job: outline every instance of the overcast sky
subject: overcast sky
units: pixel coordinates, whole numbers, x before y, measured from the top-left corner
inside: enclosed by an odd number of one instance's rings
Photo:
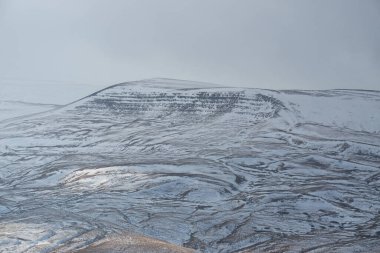
[[[318,89],[341,88],[380,89],[380,1],[376,0],[227,0],[10,0],[0,0],[0,85],[25,82],[34,84],[43,83],[52,87],[65,86],[70,87],[91,85],[97,88],[126,81],[158,77],[165,77],[210,82],[233,86],[242,86],[275,89]]]

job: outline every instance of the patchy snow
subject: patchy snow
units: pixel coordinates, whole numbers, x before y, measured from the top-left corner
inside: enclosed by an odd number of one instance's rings
[[[372,251],[379,248],[380,172],[380,93],[375,91],[336,90],[326,91],[282,91],[221,87],[215,85],[163,79],[154,79],[115,85],[62,107],[31,115],[21,108],[28,116],[0,121],[0,251],[24,252],[70,252],[87,246],[111,234],[120,234],[131,231],[199,250],[204,252],[259,251],[267,252],[278,246],[284,253],[310,250],[351,252],[355,250]],[[356,245],[351,250],[347,245]]]

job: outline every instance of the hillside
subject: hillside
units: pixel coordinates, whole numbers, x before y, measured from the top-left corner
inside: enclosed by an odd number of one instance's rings
[[[281,91],[223,87],[216,85],[165,79],[153,79],[114,85],[67,105],[40,113],[0,122],[0,252],[67,252],[85,247],[105,237],[129,231],[206,252],[232,252],[256,250],[266,252],[289,252],[313,250],[344,252],[368,252],[380,247],[380,93],[376,91],[347,90],[305,91],[293,90]]]

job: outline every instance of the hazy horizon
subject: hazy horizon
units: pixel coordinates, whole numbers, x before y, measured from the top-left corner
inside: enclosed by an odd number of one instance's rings
[[[184,1],[164,0],[159,2],[146,0],[134,1],[92,1],[0,0],[0,31],[2,35],[0,42],[0,89],[0,93],[7,94],[4,87],[13,85],[17,89],[31,93],[34,85],[41,85],[49,89],[66,90],[73,86],[79,90],[94,91],[118,83],[158,77],[214,83],[229,86],[271,89],[360,89],[379,90],[380,70],[380,3],[374,0],[356,1],[352,0],[316,1],[262,1],[200,0]]]

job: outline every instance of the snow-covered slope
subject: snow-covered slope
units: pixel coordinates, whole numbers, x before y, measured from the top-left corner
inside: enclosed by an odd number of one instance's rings
[[[59,109],[0,123],[0,250],[16,252],[28,251],[32,252],[69,251],[85,247],[107,235],[120,234],[129,231],[206,252],[263,251],[295,252],[303,250],[336,251],[340,252],[369,251],[379,248],[380,186],[380,93],[375,91],[336,90],[326,91],[278,91],[221,87],[214,85],[163,79],[154,79],[112,86]]]

